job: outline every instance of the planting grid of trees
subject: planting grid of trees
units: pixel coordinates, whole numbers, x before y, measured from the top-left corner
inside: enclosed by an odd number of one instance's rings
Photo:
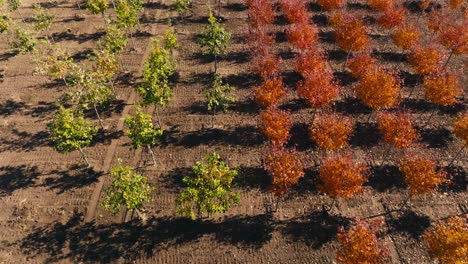
[[[213,263],[334,263],[338,259],[345,263],[357,263],[346,251],[358,229],[368,234],[356,241],[369,241],[371,250],[361,257],[390,263],[433,263],[435,257],[447,264],[466,253],[467,184],[466,163],[467,122],[464,67],[466,60],[466,3],[455,1],[396,2],[389,7],[372,5],[389,1],[321,1],[317,2],[252,0],[245,2],[225,1],[211,3],[212,17],[205,1],[146,1],[135,14],[139,21],[124,20],[114,11],[137,7],[140,1],[63,1],[47,2],[22,0],[18,9],[12,8],[17,1],[2,2],[0,28],[9,25],[0,35],[0,224],[0,263],[62,262]],[[183,179],[195,176],[193,165],[215,151],[228,167],[218,164],[228,183],[223,187],[236,193],[224,208],[211,210],[213,214],[192,212],[181,194],[190,182]],[[60,153],[54,131],[63,131],[63,117],[73,113],[76,125],[81,110],[86,121],[97,128],[88,130],[93,139],[82,145],[82,152],[91,166],[86,166],[77,147],[67,154]],[[453,246],[444,248],[439,255],[430,254],[431,231],[438,223],[459,227],[455,235],[460,250],[456,254]],[[140,196],[120,207],[118,187],[111,185],[118,175],[127,180],[147,178],[150,189],[140,186]],[[225,53],[221,45],[217,56],[205,53],[211,44],[200,40],[208,28],[222,36],[231,35]],[[143,120],[148,113],[150,141],[136,142],[128,132],[134,122]],[[124,48],[118,52],[105,45],[105,39],[120,20],[118,31],[129,37]],[[168,86],[173,93],[158,106],[149,94],[156,83],[157,89]],[[167,68],[158,72],[156,80],[144,72],[151,57]],[[401,36],[399,46],[394,35],[403,29],[421,34]],[[27,34],[36,42],[34,49],[25,41]],[[212,95],[212,105],[208,105],[207,92]],[[139,105],[143,98],[149,99],[146,106]],[[194,220],[180,215],[186,214],[200,219]],[[382,90],[372,88],[382,83]],[[146,127],[137,122],[136,128]]]

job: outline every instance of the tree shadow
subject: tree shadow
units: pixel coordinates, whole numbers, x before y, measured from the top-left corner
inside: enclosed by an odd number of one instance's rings
[[[334,240],[338,232],[338,228],[342,226],[348,227],[352,219],[338,215],[331,215],[323,211],[316,211],[297,219],[288,221],[282,231],[285,236],[295,242],[298,241],[317,249],[321,247],[325,244]]]
[[[52,36],[55,42],[68,41],[76,41],[80,44],[81,44],[88,41],[95,41],[99,39],[106,34],[105,31],[100,31],[92,33],[74,34],[68,31],[63,31],[65,32],[57,32],[52,34]]]
[[[425,215],[419,215],[412,211],[405,211],[396,219],[391,219],[387,220],[388,225],[389,223],[390,228],[389,232],[392,233],[396,232],[397,233],[403,233],[410,236],[414,239],[419,240],[421,239],[421,235],[429,228],[431,224],[431,218]]]
[[[294,51],[288,50],[286,51],[281,51],[276,55],[279,57],[283,60],[290,60],[296,58],[299,54],[299,53]]]
[[[191,85],[199,83],[207,86],[212,84],[214,79],[214,76],[212,72],[204,72],[202,73],[191,73],[190,77],[184,80],[181,80],[178,82],[186,85]]]
[[[259,112],[261,107],[252,100],[248,99],[247,100],[241,101],[237,101],[231,104],[230,105],[228,110],[240,113],[253,114],[255,114]]]
[[[332,44],[336,42],[335,33],[334,31],[320,31],[318,34],[320,42]]]
[[[82,50],[72,55],[71,57],[73,60],[74,61],[79,62],[87,59],[94,54],[94,50],[88,48],[83,50]]]
[[[41,186],[47,187],[51,190],[57,190],[57,194],[61,194],[68,190],[80,188],[87,186],[98,181],[98,178],[104,174],[96,171],[92,168],[80,165],[71,165],[68,169],[64,170],[52,170],[48,175],[58,175],[57,177],[49,178],[45,179],[44,183],[41,184]]]
[[[308,10],[314,12],[321,12],[326,11],[316,2],[309,2],[309,5],[307,7]]]
[[[342,50],[331,50],[327,52],[327,56],[329,60],[340,62],[344,62],[348,56],[348,53]]]
[[[241,3],[229,3],[225,5],[224,6],[223,8],[231,11],[240,12],[247,10],[248,8],[245,4]]]
[[[292,112],[295,112],[300,111],[300,110],[309,108],[309,106],[307,103],[304,99],[292,99],[283,104],[282,104],[278,107],[283,110],[288,110]]]
[[[17,102],[9,99],[5,101],[0,104],[0,116],[7,116],[11,115],[15,113],[21,112],[23,110],[27,107],[25,103],[23,102]]]
[[[164,146],[172,145],[190,148],[196,147],[202,145],[234,145],[250,147],[261,145],[265,139],[256,126],[238,126],[233,129],[226,130],[215,128],[203,129],[198,131],[194,131],[181,134],[176,130],[165,131],[165,135],[161,139],[161,144]]]
[[[399,71],[398,75],[400,79],[404,82],[401,84],[405,87],[411,87],[413,88],[417,86],[422,84],[423,80],[422,77],[423,79],[422,75],[410,73],[402,70],[403,71]]]
[[[403,108],[411,110],[413,112],[427,112],[438,111],[442,114],[454,116],[462,112],[466,111],[466,105],[463,103],[457,103],[451,106],[440,106],[430,102],[426,100],[420,99],[407,98],[402,101],[401,105]]]
[[[299,73],[295,71],[288,71],[286,72],[281,72],[281,77],[283,78],[283,82],[284,86],[289,87],[293,89],[295,89],[296,86],[299,81],[304,80],[303,76]]]
[[[428,128],[420,130],[420,140],[428,145],[427,146],[427,147],[432,148],[447,148],[451,142],[453,142],[454,139],[452,133],[447,128],[443,127],[439,127],[437,128]]]
[[[317,146],[310,136],[309,129],[310,124],[304,123],[294,123],[291,129],[290,130],[290,138],[287,144],[288,147],[295,147],[298,151],[303,151],[311,149],[315,149],[318,147]]]
[[[287,42],[287,36],[285,31],[278,31],[274,33],[275,37],[275,42],[278,43],[282,43]]]
[[[440,190],[443,192],[451,191],[456,192],[466,192],[468,188],[468,174],[464,166],[453,166],[453,165],[449,167],[445,167],[445,171],[447,172],[447,178],[451,181],[440,186]]]
[[[231,74],[224,77],[223,78],[224,81],[237,88],[241,89],[245,89],[257,86],[261,83],[261,78],[256,74],[249,72],[240,72],[242,73],[235,74]]]
[[[352,146],[357,147],[370,147],[375,146],[379,144],[381,140],[381,135],[379,130],[376,124],[374,123],[364,123],[358,122],[355,127],[355,131],[352,135],[349,141]]]
[[[370,174],[369,181],[364,185],[370,186],[374,189],[379,192],[384,192],[390,190],[398,189],[402,189],[406,186],[403,181],[404,176],[400,171],[398,167],[394,165],[384,165],[382,166],[372,166],[370,169]]]
[[[50,146],[49,137],[50,136],[48,131],[41,131],[34,133],[30,133],[25,131],[21,131],[14,129],[10,132],[12,132],[14,138],[10,139],[5,136],[0,139],[1,151],[23,151],[28,152],[33,150],[38,147],[46,146]]]
[[[0,54],[0,61],[6,61],[13,57],[14,57],[19,54],[19,51],[8,51],[10,52],[6,52],[2,54]]]
[[[372,113],[372,109],[371,109],[363,104],[362,103],[359,99],[352,97],[345,97],[344,99],[339,101],[335,102],[334,106],[334,110],[341,113],[346,114],[356,115],[361,114],[368,114]]]
[[[427,13],[434,9],[441,9],[442,7],[442,5],[438,3],[433,2],[429,2],[429,6],[424,10],[422,10],[420,5],[422,1],[406,1],[408,2],[404,2],[403,6],[407,9],[412,13],[420,13],[425,12]]]
[[[15,190],[26,188],[34,185],[36,180],[41,174],[37,167],[38,166],[29,167],[25,165],[21,165],[17,166],[6,166],[0,167],[0,197],[11,195]]]
[[[273,24],[276,25],[282,26],[287,25],[289,24],[288,20],[287,20],[285,15],[281,14],[280,15],[276,15],[274,20]]]
[[[254,189],[267,190],[271,183],[271,180],[267,172],[264,168],[260,167],[251,167],[241,166],[238,171],[238,175],[233,179],[233,185],[239,188]]]
[[[223,61],[231,62],[236,63],[246,63],[250,61],[251,60],[251,56],[250,52],[246,51],[239,51],[237,52],[232,52],[220,57],[220,60]]]
[[[49,114],[55,112],[58,108],[55,102],[47,102],[41,101],[35,106],[30,108],[28,112],[28,114],[34,117],[38,118],[39,117],[44,117]]]
[[[16,244],[25,254],[30,255],[47,254],[46,263],[61,261],[107,263],[125,260],[134,260],[140,257],[151,257],[156,252],[162,251],[175,246],[197,242],[201,237],[213,235],[214,240],[242,248],[259,248],[270,240],[273,228],[269,221],[268,216],[239,216],[231,218],[227,218],[222,222],[215,222],[211,220],[203,221],[199,220],[195,221],[185,218],[150,218],[146,223],[136,220],[124,223],[106,224],[96,224],[92,223],[80,224],[83,215],[77,213],[65,223],[57,223],[35,228],[32,232]]]
[[[407,58],[405,53],[389,52],[384,52],[375,50],[372,52],[372,56],[379,58],[384,61],[388,62],[399,63],[403,62],[407,62]]]
[[[314,193],[318,192],[316,187],[318,182],[318,170],[315,168],[306,168],[304,177],[300,178],[297,184],[291,187],[291,189],[289,193],[289,197],[300,196],[302,196],[308,193]]]
[[[312,21],[319,27],[325,27],[329,25],[329,21],[328,16],[327,16],[323,14],[317,14],[312,16]]]
[[[359,80],[350,73],[352,72],[346,71],[336,71],[333,73],[335,81],[338,81],[341,86],[345,86],[350,85],[358,81]]]
[[[98,144],[110,144],[112,140],[117,139],[123,136],[124,134],[125,133],[121,130],[116,131],[114,130],[111,131],[107,130],[103,130],[101,127],[97,132],[97,133],[93,138],[90,146],[94,146]]]
[[[368,11],[372,11],[372,9],[368,4],[358,3],[347,3],[347,8],[350,10],[359,10]]]
[[[159,2],[146,2],[143,4],[143,8],[150,9],[160,9],[167,10],[171,9],[171,5],[169,5]]]

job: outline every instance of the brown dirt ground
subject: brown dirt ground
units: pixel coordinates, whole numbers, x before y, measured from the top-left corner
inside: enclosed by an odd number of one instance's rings
[[[306,154],[307,174],[282,202],[279,210],[270,215],[265,208],[275,199],[268,191],[269,178],[261,167],[261,151],[267,144],[258,129],[258,108],[251,100],[252,88],[260,81],[248,71],[250,56],[243,40],[247,22],[246,8],[239,0],[223,1],[224,26],[233,33],[233,43],[220,65],[220,72],[229,83],[238,87],[234,95],[239,101],[226,113],[218,113],[215,118],[215,127],[211,128],[211,117],[203,108],[203,91],[209,81],[212,64],[200,51],[193,39],[206,23],[207,9],[203,1],[194,1],[192,15],[181,22],[170,8],[168,0],[146,3],[139,34],[134,49],[129,48],[122,53],[123,71],[118,86],[119,100],[104,119],[109,131],[100,135],[92,147],[85,149],[94,169],[78,167],[79,153],[62,155],[50,148],[46,126],[56,108],[54,102],[65,89],[61,84],[49,82],[46,77],[32,74],[34,67],[31,56],[10,54],[5,36],[0,36],[0,70],[4,70],[0,90],[0,263],[91,263],[95,262],[176,263],[333,263],[337,246],[335,235],[339,226],[348,225],[351,218],[372,216],[395,208],[406,197],[407,191],[395,165],[401,153],[391,153],[390,160],[383,168],[375,167],[363,194],[349,200],[339,200],[331,215],[321,213],[321,204],[331,202],[328,197],[316,191],[315,186],[317,148],[306,135],[312,111],[303,103],[292,88],[282,107],[292,110],[295,123],[290,144]],[[176,55],[178,77],[173,81],[174,95],[170,103],[160,111],[165,134],[155,150],[158,166],[151,166],[148,152],[130,150],[128,138],[120,131],[123,115],[134,108],[123,103],[136,99],[132,87],[141,75],[141,68],[149,46],[149,38],[163,33],[170,18],[175,24],[181,47]],[[409,210],[387,214],[384,236],[390,247],[389,263],[433,263],[420,236],[433,222],[451,215],[466,213],[468,206],[466,165],[468,156],[462,155],[449,174],[455,184],[441,188],[437,193],[411,199]],[[182,185],[181,180],[196,160],[213,151],[220,153],[231,165],[240,167],[240,175],[236,182],[241,198],[239,205],[212,219],[193,222],[176,216],[174,201]],[[112,216],[100,207],[99,184],[108,185],[107,169],[116,164],[119,157],[134,166],[146,166],[143,171],[157,188],[145,209],[149,219],[144,224],[130,214]],[[65,1],[47,6],[57,19],[52,28],[56,41],[79,59],[96,45],[103,19],[76,8],[76,1]],[[451,126],[454,115],[467,109],[467,102],[464,98],[456,107],[440,108],[429,103],[420,92],[413,99],[401,102],[416,116],[435,114],[430,125],[422,131],[422,141],[441,163],[447,164],[462,144],[452,133]],[[373,120],[366,124],[370,111],[353,99],[340,99],[333,108],[356,119],[361,130],[351,139],[351,148],[361,161],[370,158],[379,162],[383,148]],[[389,32],[380,30],[375,24],[376,15],[361,1],[348,1],[347,10],[367,16],[373,38],[372,47],[383,55],[382,64],[400,69],[406,73],[406,93],[415,77],[406,62],[395,61],[400,52],[390,41]],[[330,50],[330,62],[335,69],[341,69],[345,55],[334,48],[326,21],[327,14],[311,3],[311,18],[320,26],[323,50]],[[284,78],[293,87],[297,79],[290,66],[294,54],[286,42],[282,33],[286,26],[280,18],[270,30],[277,33],[276,53],[284,58]],[[39,1],[23,0],[23,7],[13,16],[17,22],[32,15],[31,5]],[[347,73],[336,70],[347,91],[351,91],[352,81]],[[463,57],[455,57],[449,67],[456,68],[463,64]],[[410,15],[415,21],[420,13],[416,12]],[[85,216],[95,221],[84,223]]]

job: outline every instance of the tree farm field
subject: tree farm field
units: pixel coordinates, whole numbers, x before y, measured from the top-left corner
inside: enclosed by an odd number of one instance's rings
[[[468,117],[465,68],[468,42],[466,1],[332,0],[220,0],[216,1],[182,0],[101,0],[75,1],[0,0],[0,263],[468,263],[468,215],[467,171]]]

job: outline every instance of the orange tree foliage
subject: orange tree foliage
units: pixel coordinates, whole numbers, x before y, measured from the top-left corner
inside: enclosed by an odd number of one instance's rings
[[[444,57],[441,51],[433,46],[428,46],[424,47],[418,46],[413,49],[413,50],[408,57],[409,62],[413,68],[414,71],[419,74],[425,74],[423,75],[430,74],[435,72],[440,69],[440,64]]]
[[[468,145],[468,112],[465,112],[455,119],[454,126],[453,124],[454,133],[457,137],[463,141],[465,145]]]
[[[315,51],[309,51],[304,53],[303,53],[296,59],[295,66],[296,69],[303,77],[313,74],[322,72],[323,73],[331,74],[331,72],[327,65],[327,63],[324,57]]]
[[[413,126],[409,114],[405,112],[393,113],[387,112],[383,112],[378,114],[377,123],[380,130],[383,136],[383,140],[397,148],[406,148],[411,146],[418,140],[419,136],[417,130]]]
[[[330,25],[334,28],[338,27],[342,22],[343,21],[345,16],[343,12],[341,11],[335,11],[330,15],[328,20]]]
[[[317,3],[324,9],[328,11],[334,9],[338,9],[344,6],[345,2],[345,0],[317,0]]]
[[[338,87],[328,74],[324,73],[311,73],[306,75],[304,81],[299,81],[297,87],[297,91],[300,97],[306,100],[309,105],[315,108],[319,108],[329,106],[334,99],[339,95],[340,91]]]
[[[422,194],[431,192],[438,186],[446,181],[446,173],[442,170],[437,171],[437,166],[436,162],[428,158],[421,154],[415,153],[408,154],[400,163],[399,168],[404,176],[404,181],[409,187],[410,194]]]
[[[348,52],[360,51],[364,50],[368,47],[370,40],[366,32],[366,28],[362,22],[360,18],[350,15],[345,15],[341,14],[335,16],[333,24],[334,25],[336,41],[340,47],[344,50]]]
[[[412,48],[419,40],[421,35],[418,29],[414,26],[406,24],[405,24],[398,26],[393,34],[392,33],[392,38],[395,45],[405,50],[408,50]]]
[[[419,4],[420,9],[423,11],[424,11],[428,8],[430,4],[430,0],[422,0]]]
[[[261,123],[261,130],[265,136],[269,138],[271,142],[275,146],[281,146],[288,141],[289,137],[289,131],[292,126],[291,116],[289,112],[279,109],[275,107],[269,107],[268,109],[260,112]]]
[[[393,3],[393,0],[368,0],[368,4],[373,10],[382,12],[392,7]]]
[[[357,164],[348,153],[344,155],[333,155],[327,158],[319,168],[319,180],[318,189],[333,198],[340,197],[349,198],[362,191],[362,186],[368,179],[366,166]]]
[[[302,51],[313,49],[315,44],[318,40],[317,29],[315,25],[306,23],[300,23],[291,25],[290,26],[287,32],[287,38],[288,42],[298,49]]]
[[[355,87],[357,93],[357,97],[367,106],[374,109],[385,109],[396,106],[399,102],[401,92],[400,81],[397,77],[391,74],[380,69],[377,69],[373,71],[368,71],[361,75],[361,78]]]
[[[254,72],[264,79],[270,78],[276,76],[280,70],[281,60],[280,58],[273,55],[267,52],[257,53],[256,55],[252,60],[252,71]]]
[[[307,10],[305,6],[305,2],[302,0],[281,0],[281,8],[285,15],[285,16],[289,23],[308,23],[309,17],[308,11]]]
[[[282,148],[276,148],[274,147],[264,154],[264,167],[269,173],[272,180],[272,192],[277,196],[281,196],[285,194],[289,189],[293,185],[297,184],[298,180],[304,176],[304,165],[301,160],[303,158],[301,154],[294,150],[289,150]]]
[[[273,6],[273,1],[269,0],[248,0],[246,4],[249,7],[248,12],[250,26],[254,28],[263,27],[272,24],[275,18],[275,12]]]
[[[267,31],[263,28],[257,28],[253,29],[249,29],[249,31],[246,35],[246,42],[250,49],[253,54],[263,53],[267,53],[269,49],[275,42],[275,37],[272,35],[267,33]]]
[[[313,123],[310,128],[310,134],[312,139],[316,142],[318,146],[327,150],[337,150],[344,147],[348,146],[348,140],[353,130],[353,123],[350,118],[337,114],[327,114],[316,117]]]
[[[443,26],[443,25],[447,23],[447,18],[448,14],[445,12],[441,10],[438,11],[432,10],[427,20],[427,25],[429,29],[435,32],[437,32],[441,30]]]
[[[378,17],[378,22],[380,26],[386,29],[390,29],[403,24],[404,21],[407,13],[406,9],[402,7],[397,7],[393,8],[390,8],[384,11],[384,13]]]
[[[453,74],[447,73],[436,75],[424,77],[424,86],[425,96],[432,102],[439,105],[446,106],[452,105],[458,102],[456,96],[460,96],[463,92],[461,88],[460,83],[457,76]]]
[[[464,54],[468,53],[468,20],[465,19],[462,24],[456,24],[451,21],[449,21],[453,23],[448,23],[444,24],[442,28],[438,33],[438,37],[439,41],[442,45],[448,49],[453,51],[455,55]]]
[[[388,254],[387,246],[383,242],[378,240],[377,235],[381,226],[383,223],[383,218],[379,218],[369,223],[362,220],[355,220],[353,226],[348,230],[346,232],[342,226],[338,229],[337,239],[340,245],[340,248],[337,255],[337,260],[339,263],[350,264],[355,264],[359,263],[366,264],[374,264],[383,263]]]
[[[254,90],[254,94],[255,102],[263,107],[267,107],[276,105],[286,94],[286,89],[283,88],[282,78],[275,78],[273,79],[265,80],[261,85]]]
[[[376,70],[375,69],[376,59],[372,57],[370,53],[369,52],[365,52],[365,53],[360,54],[349,60],[348,65],[348,67],[354,77],[361,77],[361,75],[368,71]]]
[[[450,8],[454,10],[454,9],[458,9],[466,0],[449,0],[449,4]]]
[[[462,217],[456,216],[451,217],[444,223],[440,223],[424,233],[423,236],[429,247],[431,255],[436,258],[442,263],[446,264],[465,263],[468,259],[468,215],[464,214]]]

